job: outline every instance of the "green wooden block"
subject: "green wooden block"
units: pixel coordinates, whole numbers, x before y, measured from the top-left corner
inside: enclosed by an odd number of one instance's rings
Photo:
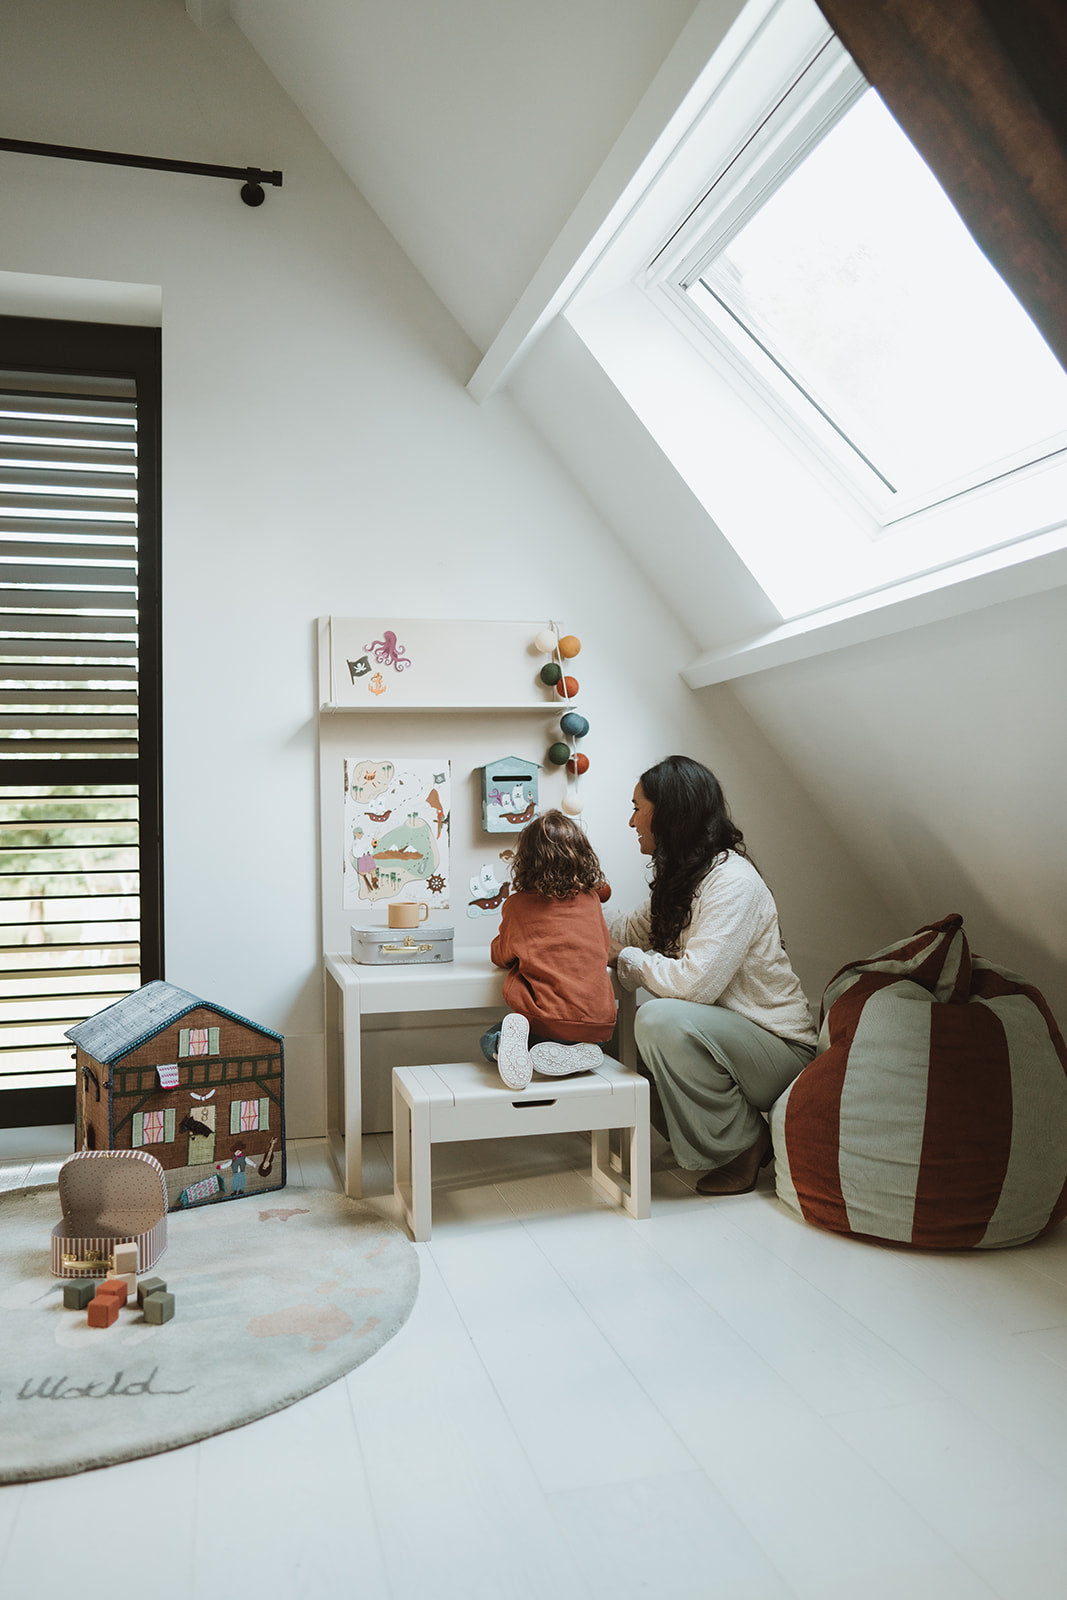
[[[174,1317],[175,1298],[173,1294],[162,1291],[155,1291],[147,1296],[143,1303],[144,1318],[147,1323],[162,1324]]]
[[[155,1276],[141,1279],[138,1284],[137,1291],[137,1302],[143,1308],[145,1299],[153,1293],[165,1291],[167,1286],[166,1281],[159,1277]]]
[[[95,1295],[96,1289],[96,1280],[77,1280],[63,1284],[63,1306],[70,1309],[84,1310]]]

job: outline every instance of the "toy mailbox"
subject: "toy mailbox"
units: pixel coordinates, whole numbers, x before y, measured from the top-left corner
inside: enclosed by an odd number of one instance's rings
[[[538,778],[540,764],[521,757],[505,756],[482,767],[482,802],[483,827],[486,833],[518,833],[538,812]]]

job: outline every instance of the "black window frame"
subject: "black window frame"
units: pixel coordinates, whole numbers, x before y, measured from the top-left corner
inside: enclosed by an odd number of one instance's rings
[[[29,371],[131,376],[136,384],[138,431],[138,752],[137,758],[0,759],[0,784],[103,783],[135,779],[138,791],[139,833],[140,967],[141,983],[164,976],[161,536],[162,340],[159,327],[0,316],[0,366]],[[73,1123],[75,1086],[65,1086],[0,1090],[0,1126],[13,1127]]]

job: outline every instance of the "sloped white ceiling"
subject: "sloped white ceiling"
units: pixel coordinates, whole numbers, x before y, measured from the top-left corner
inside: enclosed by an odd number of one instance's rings
[[[652,80],[694,8],[695,0],[299,0],[229,0],[233,19],[436,293],[481,351],[488,347]]]

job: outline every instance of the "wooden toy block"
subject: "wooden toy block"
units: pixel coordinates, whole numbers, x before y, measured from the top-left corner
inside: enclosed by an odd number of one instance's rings
[[[109,1327],[117,1321],[120,1307],[120,1303],[115,1295],[98,1295],[89,1303],[87,1311],[88,1323],[90,1327]]]
[[[145,1298],[143,1305],[145,1322],[156,1324],[162,1324],[174,1317],[175,1299],[173,1294],[163,1291],[156,1291]]]
[[[127,1289],[127,1297],[131,1302],[137,1298],[137,1277],[136,1272],[120,1272],[113,1270],[109,1270],[105,1282],[114,1282],[121,1281],[125,1282]]]
[[[115,1245],[113,1253],[113,1265],[112,1269],[115,1275],[127,1276],[131,1275],[136,1276],[138,1269],[138,1248],[135,1242],[129,1242]]]
[[[125,1278],[108,1278],[98,1284],[95,1299],[107,1298],[113,1299],[119,1307],[126,1304],[129,1292]]]
[[[141,1279],[137,1287],[137,1302],[142,1308],[147,1297],[154,1293],[166,1291],[167,1286],[166,1281],[157,1276],[152,1276]]]
[[[63,1303],[65,1307],[71,1309],[84,1310],[94,1297],[97,1283],[93,1280],[76,1280],[63,1284]]]

